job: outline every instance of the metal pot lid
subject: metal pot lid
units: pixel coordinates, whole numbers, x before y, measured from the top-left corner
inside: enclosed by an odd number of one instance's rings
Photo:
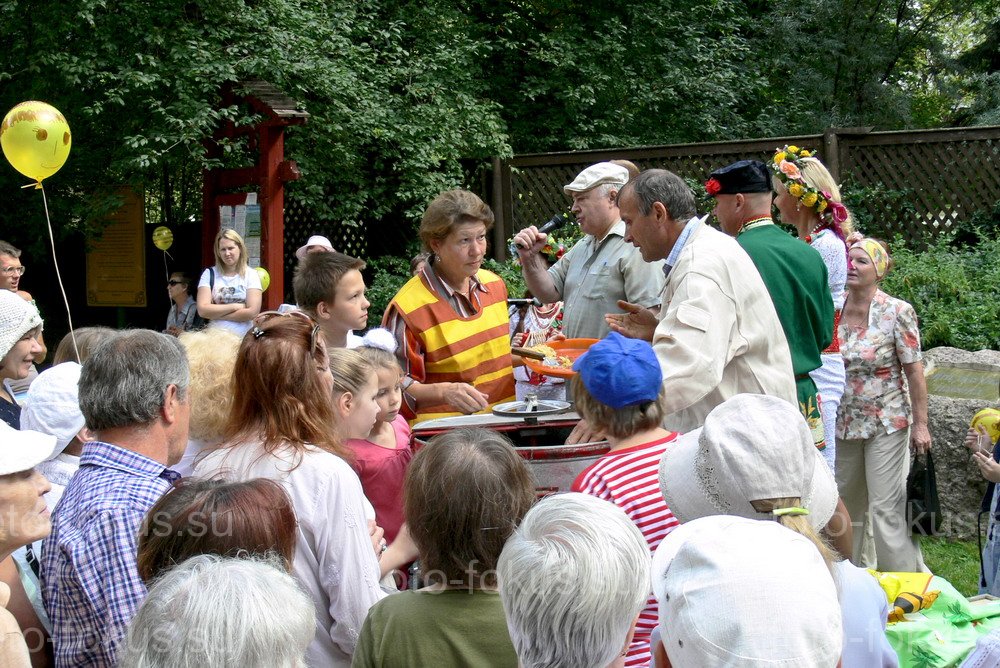
[[[570,402],[553,400],[538,400],[529,395],[526,400],[502,403],[493,407],[492,412],[495,416],[529,418],[547,415],[551,415],[567,411],[571,406]]]

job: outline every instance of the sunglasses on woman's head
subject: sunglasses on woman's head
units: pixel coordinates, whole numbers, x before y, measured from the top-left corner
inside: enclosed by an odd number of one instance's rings
[[[318,335],[320,331],[320,325],[312,318],[307,314],[298,310],[286,311],[288,312],[270,311],[262,312],[253,319],[254,326],[250,331],[256,340],[265,335],[265,331],[260,329],[259,325],[273,318],[286,316],[303,318],[313,326],[310,338],[310,355],[314,360],[316,357],[318,342]]]

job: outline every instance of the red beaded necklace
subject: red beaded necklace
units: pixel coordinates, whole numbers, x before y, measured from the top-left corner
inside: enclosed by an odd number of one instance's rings
[[[832,227],[831,222],[825,221],[815,228],[808,234],[804,237],[804,241],[811,244],[814,238],[821,232]]]

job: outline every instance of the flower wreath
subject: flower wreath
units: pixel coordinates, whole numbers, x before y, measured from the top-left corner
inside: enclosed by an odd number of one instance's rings
[[[799,200],[802,206],[812,210],[819,215],[821,222],[816,231],[830,227],[842,240],[844,236],[841,226],[848,218],[848,211],[841,203],[833,200],[831,194],[808,185],[803,178],[800,170],[801,160],[813,156],[814,152],[791,145],[787,145],[782,149],[778,149],[773,157],[770,167],[775,176],[781,181],[789,194]]]

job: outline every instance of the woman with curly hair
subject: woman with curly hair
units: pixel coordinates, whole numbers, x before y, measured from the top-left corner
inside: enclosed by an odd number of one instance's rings
[[[836,425],[838,409],[845,386],[844,364],[837,332],[845,297],[845,285],[847,274],[847,252],[846,239],[853,229],[850,213],[843,205],[839,188],[829,171],[811,151],[794,146],[786,146],[775,154],[770,164],[774,175],[772,179],[776,196],[774,202],[780,213],[782,222],[794,226],[800,238],[818,251],[827,267],[829,287],[835,308],[833,342],[821,354],[822,365],[809,374],[816,385],[820,400],[826,446],[822,452],[825,460],[833,471],[836,459]]]
[[[232,408],[233,393],[232,376],[240,343],[240,337],[220,327],[183,333],[178,337],[187,354],[192,380],[189,387],[191,408],[188,446],[181,460],[173,469],[182,476],[189,476],[192,472],[198,455],[203,451],[217,445],[221,439]]]

